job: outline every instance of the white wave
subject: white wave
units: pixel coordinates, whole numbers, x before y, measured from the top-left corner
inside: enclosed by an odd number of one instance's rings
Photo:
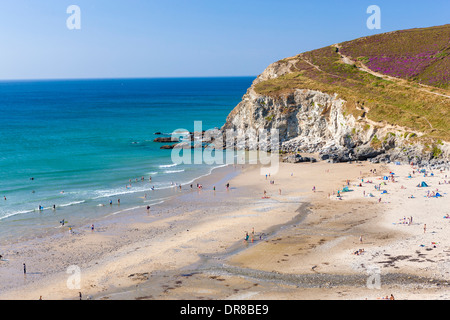
[[[0,220],[6,219],[8,218],[16,215],[28,213],[31,213],[37,210],[21,210],[23,211],[19,211],[8,213],[5,215],[1,217],[0,216]]]
[[[186,170],[182,169],[180,170],[167,170],[163,172],[167,174],[176,173],[183,172]]]
[[[129,194],[144,191],[140,188],[136,188],[134,189],[132,188],[126,190],[122,189],[101,190],[96,191],[97,196],[93,197],[92,200],[96,200],[98,199],[112,197],[120,195]]]
[[[56,206],[57,207],[65,207],[74,205],[86,202],[85,200],[81,200],[79,201],[74,201],[69,203]],[[43,208],[46,209],[48,208]]]
[[[161,165],[158,167],[163,168],[167,168],[176,166],[179,164],[173,163],[172,164],[166,165]]]
[[[137,207],[133,207],[117,211],[110,214],[105,217],[113,216],[117,214],[133,210],[135,210],[143,207],[141,206],[135,206]]]
[[[39,208],[38,208],[26,210],[22,210],[8,213],[3,216],[0,217],[0,220],[6,219],[10,217],[22,214],[32,213],[35,212],[37,213],[53,209],[53,205],[48,207],[42,207],[41,211]],[[63,204],[57,205],[54,206],[57,208],[66,207],[75,205],[80,204],[86,202],[85,200],[80,200],[82,201],[75,201]]]

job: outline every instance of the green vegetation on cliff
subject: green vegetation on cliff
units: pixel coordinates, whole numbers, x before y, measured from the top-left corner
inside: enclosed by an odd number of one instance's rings
[[[356,117],[367,118],[374,121],[398,126],[425,133],[424,137],[450,141],[450,92],[449,88],[450,66],[450,24],[445,26],[394,32],[362,38],[300,54],[294,57],[283,59],[277,63],[289,65],[289,72],[276,78],[257,83],[254,88],[257,93],[272,96],[284,95],[296,89],[310,89],[335,94],[346,101],[345,111],[352,114]]]

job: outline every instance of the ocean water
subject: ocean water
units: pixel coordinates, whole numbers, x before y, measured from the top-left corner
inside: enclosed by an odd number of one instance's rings
[[[171,159],[171,150],[159,149],[164,143],[153,142],[156,132],[170,133],[177,129],[194,130],[194,121],[201,121],[203,130],[222,126],[228,114],[239,102],[254,78],[250,77],[226,78],[128,79],[83,80],[0,81],[0,240],[5,239],[12,241],[30,230],[45,229],[52,225],[59,226],[59,221],[80,222],[128,210],[137,206],[153,205],[170,198],[173,184],[186,184],[198,177],[208,174],[219,165],[174,164]]]

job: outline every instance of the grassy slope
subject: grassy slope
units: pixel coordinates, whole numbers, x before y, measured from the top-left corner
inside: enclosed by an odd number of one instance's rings
[[[373,121],[389,123],[425,133],[425,137],[450,141],[450,99],[430,92],[449,95],[450,57],[449,53],[450,25],[438,27],[406,30],[358,39],[340,44],[338,49],[333,46],[323,48],[300,54],[294,57],[281,60],[279,63],[292,63],[291,72],[278,78],[258,83],[255,87],[256,92],[272,96],[288,93],[297,88],[306,88],[338,95],[346,101],[346,111],[358,117],[366,111],[366,117]],[[368,73],[357,67],[363,65],[375,71],[395,78],[381,77]],[[342,61],[341,54],[351,57],[357,64],[353,66]],[[405,61],[406,66],[398,61]]]

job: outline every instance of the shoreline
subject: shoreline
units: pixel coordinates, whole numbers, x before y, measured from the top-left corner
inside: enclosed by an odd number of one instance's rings
[[[374,180],[390,171],[390,167],[368,163],[334,164],[320,163],[280,164],[280,171],[272,177],[274,184],[270,184],[260,173],[256,166],[248,165],[242,168],[228,168],[210,174],[204,190],[181,194],[148,215],[137,211],[110,220],[92,233],[86,230],[74,235],[62,235],[58,243],[43,243],[41,249],[33,248],[33,243],[18,245],[6,255],[7,263],[1,262],[0,268],[8,271],[12,286],[0,289],[0,299],[71,299],[78,299],[78,292],[93,299],[308,299],[377,299],[388,294],[383,289],[391,291],[405,299],[414,299],[417,290],[420,298],[448,297],[447,274],[442,277],[432,276],[437,267],[425,259],[409,262],[399,253],[420,236],[416,234],[420,224],[414,225],[414,235],[386,222],[397,214],[389,198],[404,190],[394,183],[385,186],[391,188],[380,204],[376,199],[362,197],[356,186],[362,172],[366,177],[370,169],[377,168],[377,175],[369,175]],[[81,268],[81,289],[67,289],[67,269],[72,264]],[[365,285],[370,264],[380,267],[381,289],[368,289]],[[330,195],[345,183],[348,178],[354,191],[343,194],[341,202]],[[21,264],[25,257],[33,257],[26,279],[21,272]],[[443,236],[437,254],[445,265],[447,245]],[[255,231],[254,242],[244,242],[244,232],[250,233],[253,227]],[[229,191],[224,191],[223,184],[236,169],[236,174],[230,179],[231,187]],[[398,178],[403,183],[404,172],[409,171],[409,166],[401,166],[402,171]],[[357,256],[351,253],[364,246],[364,254]],[[261,199],[263,189],[268,191],[269,199]],[[58,261],[50,268],[48,258]],[[217,190],[213,191],[210,183],[216,184]],[[361,244],[358,240],[361,233],[364,239]],[[414,219],[421,222],[419,212]],[[15,256],[14,250],[24,250]],[[435,201],[449,199],[445,196]]]
[[[2,224],[2,228],[6,229],[13,225],[21,234],[20,238],[13,239],[11,234],[0,236],[0,246],[5,246],[13,244],[16,242],[23,242],[38,238],[43,238],[57,235],[60,231],[60,220],[70,220],[68,226],[77,229],[108,218],[112,216],[118,215],[132,211],[136,211],[146,207],[158,205],[179,195],[179,190],[174,185],[153,190],[150,189],[145,191],[140,190],[107,197],[102,197],[104,202],[98,202],[98,198],[82,201],[69,206],[57,207],[54,209],[48,207],[42,212],[36,209],[32,211],[27,212],[24,217],[16,217],[16,214],[0,219]],[[184,193],[189,185],[195,181],[201,180],[211,175],[216,170],[227,166],[221,165],[210,169],[209,173],[203,174],[197,177],[182,183]],[[76,215],[79,211],[88,213],[89,214]],[[122,197],[122,201],[119,206],[116,201]],[[70,207],[68,212],[64,211],[65,207]],[[153,192],[160,193],[154,198]],[[114,200],[111,204],[107,204],[109,200]],[[75,207],[75,205],[82,205],[81,207]],[[145,199],[144,195],[149,195]],[[83,207],[83,205],[88,205],[87,207]]]

